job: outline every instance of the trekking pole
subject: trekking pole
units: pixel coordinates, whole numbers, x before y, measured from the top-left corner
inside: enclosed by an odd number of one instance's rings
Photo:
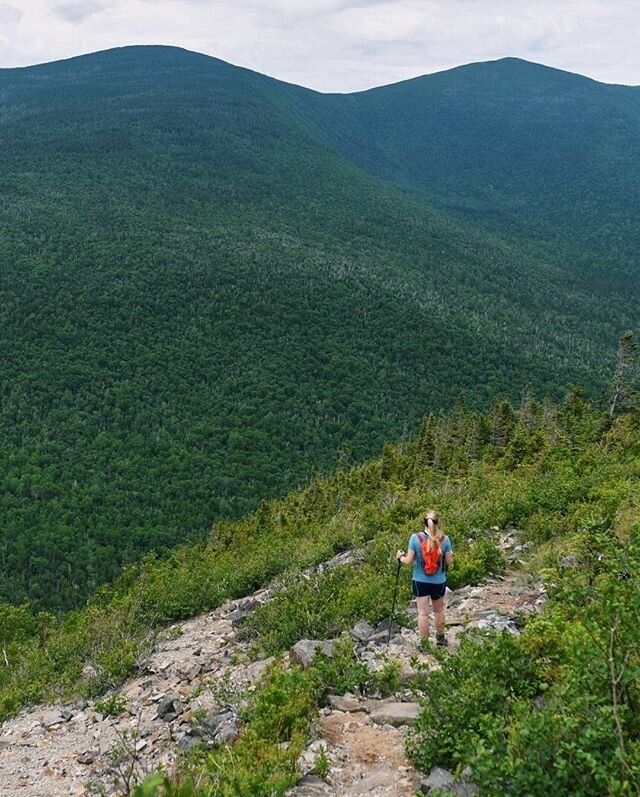
[[[399,557],[397,560],[397,565],[395,582],[392,606],[389,628],[387,643],[387,648],[390,642],[394,620],[395,614],[395,610],[398,588],[399,582],[399,578],[401,567],[401,563]]]

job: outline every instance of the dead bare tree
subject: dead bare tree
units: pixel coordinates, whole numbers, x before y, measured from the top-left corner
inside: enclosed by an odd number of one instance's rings
[[[628,331],[621,336],[617,352],[617,361],[613,381],[613,395],[609,414],[611,419],[613,420],[623,404],[629,390],[628,379],[628,375],[634,364],[637,356],[638,346],[634,339],[634,332]]]

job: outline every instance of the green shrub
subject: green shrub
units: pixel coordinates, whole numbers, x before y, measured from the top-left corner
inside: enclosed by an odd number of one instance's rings
[[[532,697],[538,692],[540,681],[535,664],[511,634],[504,632],[496,635],[464,636],[457,656],[442,656],[441,669],[425,674],[419,688],[423,710],[408,739],[408,751],[416,766],[427,771],[436,764],[453,769],[465,759],[471,746],[486,733],[487,724],[495,734],[494,725],[501,727],[512,703],[522,697]]]
[[[310,723],[317,709],[318,699],[317,679],[310,673],[295,669],[287,670],[277,661],[266,672],[248,698],[248,704],[243,713],[241,735],[235,743],[222,745],[208,752],[203,748],[197,748],[182,763],[178,771],[170,779],[161,774],[152,774],[134,791],[133,797],[255,797],[279,797],[298,780],[297,761],[306,744]]]
[[[94,707],[96,711],[104,715],[114,717],[123,714],[127,708],[127,700],[124,696],[114,693],[100,700],[95,700]]]
[[[258,651],[267,654],[277,654],[287,649],[302,638],[324,639],[333,637],[350,628],[359,619],[365,619],[374,624],[389,616],[392,602],[394,583],[393,564],[389,560],[385,571],[377,571],[370,565],[349,565],[305,579],[292,581],[286,588],[277,593],[271,601],[258,609],[254,615],[248,618],[243,628],[243,635],[256,638]],[[405,577],[402,584],[405,603],[408,598],[408,581]]]
[[[499,548],[489,539],[480,539],[454,549],[454,565],[447,574],[447,581],[451,589],[456,589],[468,584],[477,585],[490,574],[501,574],[505,568],[505,559]]]
[[[327,754],[326,748],[323,745],[318,751],[314,762],[313,773],[319,777],[324,778],[328,775],[330,768],[330,760]]]
[[[334,642],[333,654],[330,660],[320,652],[316,655],[312,671],[318,690],[340,694],[344,694],[347,692],[362,693],[366,691],[371,682],[371,674],[368,667],[364,663],[357,660],[354,653],[355,645],[353,640],[346,634]]]
[[[317,698],[317,687],[311,675],[297,669],[286,670],[279,662],[269,670],[258,688],[249,698],[249,703],[243,718],[257,735],[266,740],[278,743],[291,741],[296,734],[306,734],[312,713],[315,709]]]
[[[527,701],[512,706],[512,715],[508,723],[497,721],[485,727],[483,737],[477,738],[469,756],[475,782],[480,786],[482,794],[491,797],[526,795],[533,797],[546,797],[551,794],[585,797],[598,797],[603,794],[634,794],[628,776],[633,775],[637,786],[640,769],[624,774],[617,754],[618,744],[611,707],[592,707],[586,699],[580,707],[574,702],[570,711],[565,702],[553,699],[537,710]]]

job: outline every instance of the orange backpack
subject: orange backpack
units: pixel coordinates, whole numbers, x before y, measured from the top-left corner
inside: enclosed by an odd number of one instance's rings
[[[439,568],[441,555],[443,555],[442,550],[446,537],[443,538],[440,547],[434,545],[430,548],[429,541],[429,537],[423,532],[419,532],[418,537],[420,545],[423,562],[423,568],[426,575],[432,576],[436,574]]]

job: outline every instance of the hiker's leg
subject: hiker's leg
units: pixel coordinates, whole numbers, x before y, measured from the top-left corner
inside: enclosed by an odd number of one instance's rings
[[[416,602],[418,614],[418,628],[421,637],[429,637],[429,599],[428,595],[423,597],[417,597]]]
[[[444,635],[445,631],[445,616],[444,597],[439,599],[432,599],[435,621],[437,635],[440,636]]]

